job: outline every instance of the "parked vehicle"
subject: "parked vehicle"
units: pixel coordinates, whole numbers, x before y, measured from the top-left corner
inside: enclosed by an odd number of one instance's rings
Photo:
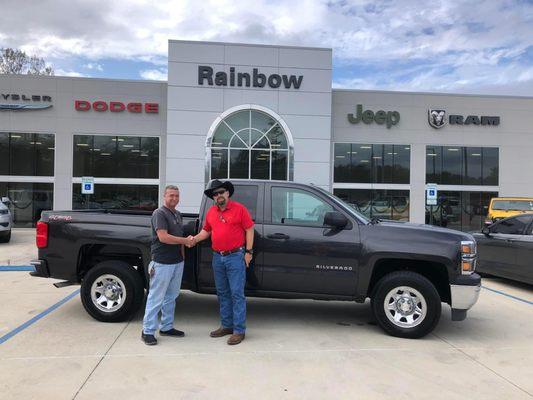
[[[499,220],[520,214],[531,212],[533,213],[533,198],[507,197],[502,197],[498,198],[492,198],[490,202],[487,218],[484,224],[489,225]]]
[[[476,249],[474,238],[468,234],[443,228],[409,223],[370,221],[341,200],[319,187],[280,181],[233,181],[235,188],[233,199],[242,203],[249,209],[255,222],[254,260],[247,272],[246,296],[294,299],[338,300],[363,302],[370,297],[373,313],[378,323],[388,334],[408,338],[419,338],[431,332],[439,321],[442,302],[451,304],[452,320],[464,320],[468,310],[477,302],[480,288],[480,277],[475,273]],[[140,308],[148,284],[147,269],[150,259],[150,213],[141,211],[95,210],[79,211],[45,211],[37,225],[38,260],[32,262],[36,269],[33,276],[50,277],[66,280],[60,285],[81,284],[81,299],[87,312],[97,320],[109,322],[126,320]],[[215,286],[211,263],[213,254],[208,240],[187,250],[182,288],[200,293],[215,294]],[[198,214],[183,214],[185,235],[198,233],[212,201],[204,197]]]
[[[9,203],[9,198],[3,197],[0,202],[0,242],[9,242],[11,239],[11,235],[13,222],[11,213],[8,207]]]
[[[526,283],[533,285],[533,267],[532,263],[533,257],[533,214],[523,214],[516,216],[504,219],[497,222],[490,226],[483,227],[482,232],[473,233],[478,245],[478,271],[484,273]]]

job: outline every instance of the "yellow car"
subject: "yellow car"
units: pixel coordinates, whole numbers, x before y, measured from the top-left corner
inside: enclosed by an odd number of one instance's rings
[[[487,224],[491,224],[501,219],[524,213],[533,213],[533,198],[507,197],[500,197],[496,198],[492,198],[489,206],[487,218],[485,222]]]

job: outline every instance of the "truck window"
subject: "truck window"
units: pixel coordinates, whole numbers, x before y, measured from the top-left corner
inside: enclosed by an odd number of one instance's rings
[[[325,213],[334,209],[327,203],[318,197],[304,190],[294,188],[278,187],[273,187],[271,194],[271,207],[272,223],[291,225],[323,226]]]
[[[515,217],[506,219],[499,222],[489,229],[491,233],[510,234],[515,234],[520,235],[524,233],[524,230],[531,221],[530,217],[526,215],[522,215]]]
[[[236,201],[242,204],[247,208],[250,213],[253,220],[256,220],[257,203],[258,195],[258,185],[234,185],[235,189],[234,193],[231,199]],[[214,203],[214,201],[210,199],[207,199],[206,210],[208,210]]]

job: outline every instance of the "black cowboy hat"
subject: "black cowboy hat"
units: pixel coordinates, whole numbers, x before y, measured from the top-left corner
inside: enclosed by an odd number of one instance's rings
[[[223,181],[218,180],[214,180],[210,182],[208,187],[204,192],[205,195],[210,198],[213,199],[213,191],[222,188],[226,189],[229,193],[230,198],[232,196],[234,192],[234,188],[233,184],[229,181],[221,182]]]

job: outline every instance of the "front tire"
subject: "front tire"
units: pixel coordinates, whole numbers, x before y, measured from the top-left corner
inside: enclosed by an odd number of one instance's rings
[[[438,323],[441,313],[441,299],[435,287],[428,279],[421,275],[410,271],[398,271],[389,274],[380,279],[375,288],[371,301],[372,311],[378,323],[385,332],[392,336],[415,339],[420,338],[430,333]]]
[[[106,322],[120,322],[130,319],[141,307],[144,296],[144,287],[143,282],[138,272],[130,264],[120,261],[104,261],[91,268],[85,276],[82,282],[80,294],[83,306],[88,313],[94,318],[99,321]]]

